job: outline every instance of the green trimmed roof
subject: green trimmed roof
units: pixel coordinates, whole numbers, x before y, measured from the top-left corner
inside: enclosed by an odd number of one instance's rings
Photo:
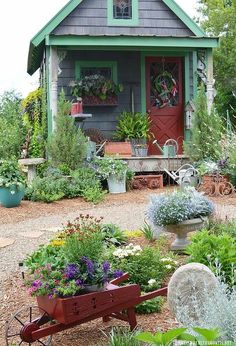
[[[35,36],[34,36],[30,42],[28,57],[28,61],[27,72],[31,75],[39,68],[41,63],[44,49],[45,45],[45,40],[48,35],[73,11],[83,0],[71,0],[41,29]],[[162,0],[179,18],[197,37],[202,38],[206,36],[205,32],[190,18],[174,0]]]

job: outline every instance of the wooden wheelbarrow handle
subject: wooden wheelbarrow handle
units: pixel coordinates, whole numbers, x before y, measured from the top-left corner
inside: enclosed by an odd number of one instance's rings
[[[121,283],[129,278],[129,274],[128,273],[124,273],[121,277],[114,279],[109,282],[111,284],[116,285]]]

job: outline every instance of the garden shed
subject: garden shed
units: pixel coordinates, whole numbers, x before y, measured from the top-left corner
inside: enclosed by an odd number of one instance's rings
[[[47,85],[48,125],[49,134],[55,128],[54,120],[57,113],[57,98],[62,87],[68,99],[73,100],[71,82],[85,78],[94,78],[98,76],[114,82],[117,87],[121,83],[123,87],[117,95],[99,101],[87,97],[84,101],[83,113],[93,115],[82,123],[84,128],[96,128],[101,130],[107,138],[111,138],[116,128],[117,119],[122,111],[139,112],[150,115],[152,122],[152,131],[155,137],[162,146],[168,138],[181,139],[187,138],[191,124],[189,117],[189,105],[196,94],[198,81],[202,80],[206,86],[209,105],[213,99],[213,67],[212,52],[213,48],[218,46],[218,39],[207,36],[199,26],[172,0],[71,0],[34,36],[30,43],[28,59],[28,73],[32,75],[36,70],[40,69],[41,83]],[[156,154],[157,148],[151,144],[149,150],[150,154]]]

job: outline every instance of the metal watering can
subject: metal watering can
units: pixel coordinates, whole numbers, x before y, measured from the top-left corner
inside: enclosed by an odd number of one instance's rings
[[[184,189],[189,186],[193,187],[197,187],[198,183],[199,185],[200,178],[199,173],[192,165],[188,164],[184,164],[175,172],[173,171],[171,172],[166,169],[164,169],[167,174],[179,185],[180,185],[181,189]]]
[[[178,148],[178,144],[176,140],[172,139],[169,139],[164,143],[163,148],[158,144],[157,140],[155,140],[154,139],[153,144],[157,146],[157,147],[161,152],[165,158],[173,158],[177,156]]]

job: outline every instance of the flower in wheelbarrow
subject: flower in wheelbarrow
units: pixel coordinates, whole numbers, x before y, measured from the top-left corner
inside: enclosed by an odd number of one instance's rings
[[[118,278],[122,276],[123,275],[123,271],[119,270],[115,270],[113,273],[113,277],[116,278]]]
[[[87,271],[89,276],[93,276],[94,272],[94,265],[93,261],[88,258],[84,256],[83,256],[81,260],[83,261],[81,262],[84,262],[87,268]]]
[[[104,273],[107,274],[109,272],[110,268],[110,263],[107,261],[105,261],[105,263],[104,261],[102,265]]]
[[[67,279],[71,280],[72,279],[77,279],[80,274],[80,272],[79,267],[75,264],[68,264],[65,268],[64,273]]]

